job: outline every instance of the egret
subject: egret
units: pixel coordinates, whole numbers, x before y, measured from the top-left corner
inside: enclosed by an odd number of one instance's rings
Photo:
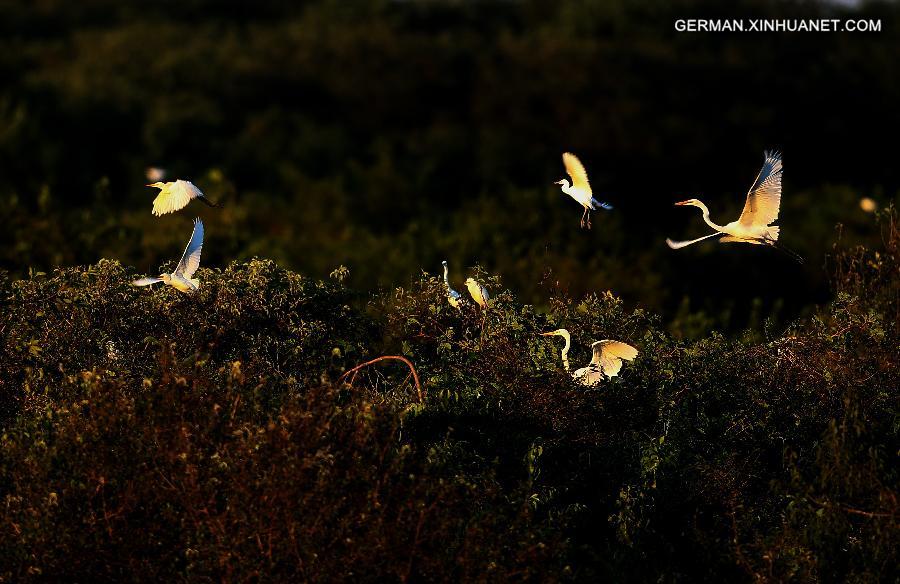
[[[458,309],[460,308],[460,304],[462,300],[462,295],[450,286],[448,278],[448,263],[445,259],[442,263],[444,275],[444,281],[447,292],[447,298],[450,305]]]
[[[466,280],[465,284],[473,300],[483,309],[487,309],[487,303],[490,297],[487,289],[471,277]]]
[[[574,154],[565,152],[562,157],[567,174],[572,178],[572,186],[567,179],[562,179],[553,184],[561,185],[561,191],[570,196],[584,207],[584,211],[581,221],[581,227],[591,229],[590,211],[599,209],[612,210],[612,205],[598,200],[592,196],[592,192],[584,166]]]
[[[694,206],[702,210],[702,219],[716,232],[699,238],[687,241],[674,241],[667,238],[666,243],[671,249],[679,249],[712,237],[721,236],[720,243],[740,242],[774,247],[786,253],[799,262],[804,262],[801,257],[778,243],[780,227],[772,225],[778,218],[781,196],[782,162],[781,153],[774,151],[764,153],[765,161],[755,181],[748,192],[744,208],[738,220],[722,226],[711,221],[708,208],[699,199],[691,199],[675,203],[676,206]]]
[[[194,227],[191,237],[179,262],[174,271],[169,274],[162,274],[158,277],[147,277],[133,281],[134,286],[146,286],[161,282],[171,286],[182,292],[191,293],[199,289],[200,284],[199,280],[192,277],[199,267],[204,234],[204,227],[202,222],[198,217],[194,222]]]
[[[155,182],[145,186],[159,188],[161,190],[153,202],[153,208],[152,213],[157,216],[177,211],[183,208],[193,199],[198,199],[210,207],[217,207],[218,205],[212,202],[201,192],[199,188],[189,181],[179,179],[173,182]]]
[[[592,343],[593,356],[591,362],[585,367],[578,369],[571,374],[574,380],[586,386],[591,386],[601,381],[604,376],[611,378],[617,376],[622,367],[624,361],[634,360],[638,353],[637,349],[623,342],[605,339]],[[544,336],[559,336],[565,339],[565,344],[561,352],[561,356],[566,372],[571,371],[568,359],[568,352],[571,346],[571,336],[567,329],[558,329],[550,332],[540,333]]]

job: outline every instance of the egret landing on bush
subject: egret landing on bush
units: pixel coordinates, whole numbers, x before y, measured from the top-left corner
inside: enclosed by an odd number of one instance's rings
[[[572,180],[572,186],[565,178],[553,184],[562,185],[562,191],[570,196],[584,207],[584,211],[581,221],[581,227],[591,229],[590,211],[602,208],[611,211],[612,206],[593,197],[585,168],[574,154],[566,152],[562,156],[566,171]]]
[[[625,360],[633,360],[638,354],[637,349],[623,342],[611,340],[603,340],[592,343],[593,357],[588,366],[578,369],[572,373],[573,379],[585,386],[591,386],[601,381],[604,375],[609,378],[617,376]],[[565,329],[558,329],[541,335],[546,336],[559,336],[564,338],[565,344],[561,352],[561,357],[566,371],[571,371],[567,355],[571,345],[570,333]]]
[[[801,263],[804,259],[777,242],[780,228],[771,224],[777,220],[780,208],[782,169],[781,153],[774,152],[765,152],[765,161],[754,183],[748,192],[746,203],[738,220],[721,226],[711,221],[708,208],[699,199],[691,199],[675,203],[676,206],[694,206],[702,210],[702,219],[717,232],[699,238],[687,241],[674,241],[667,238],[666,243],[671,249],[679,249],[712,237],[721,236],[720,243],[741,242],[759,245],[767,245],[779,249]]]
[[[462,299],[462,295],[450,286],[448,278],[448,263],[445,259],[443,262],[442,260],[444,282],[447,290],[447,297],[449,304],[458,309],[460,308],[460,303]]]
[[[490,297],[486,288],[472,278],[470,277],[466,280],[465,284],[473,300],[483,309],[487,309],[487,303]]]
[[[133,281],[134,286],[146,286],[161,282],[171,286],[182,292],[191,293],[199,289],[200,284],[199,280],[191,278],[199,267],[204,234],[204,227],[202,222],[198,217],[194,222],[193,232],[182,257],[172,274],[161,274],[158,278],[148,277]]]
[[[177,211],[183,208],[193,199],[198,199],[210,207],[216,207],[220,206],[206,198],[199,188],[189,181],[179,180],[172,182],[156,182],[145,186],[160,188],[158,196],[154,199],[152,213],[157,216]]]

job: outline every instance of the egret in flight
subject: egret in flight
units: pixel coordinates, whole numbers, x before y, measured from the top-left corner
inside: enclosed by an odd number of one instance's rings
[[[487,308],[487,303],[490,297],[487,289],[471,277],[466,280],[465,284],[473,300],[483,309]]]
[[[603,340],[592,343],[593,356],[591,362],[585,367],[578,369],[571,374],[574,380],[586,386],[591,386],[603,380],[604,376],[611,378],[617,376],[625,360],[631,361],[637,356],[638,352],[636,348],[623,342],[612,340]],[[559,336],[565,339],[565,344],[561,352],[561,357],[566,371],[571,371],[568,359],[568,352],[571,346],[571,335],[566,329],[558,329],[550,332],[540,333],[544,336]]]
[[[442,263],[443,267],[445,288],[447,289],[447,297],[449,304],[458,309],[460,308],[460,304],[462,300],[462,295],[450,286],[448,278],[448,263],[445,259]]]
[[[722,226],[711,221],[708,208],[699,199],[691,199],[675,203],[676,206],[694,206],[702,210],[702,219],[716,232],[693,240],[681,241],[665,240],[671,249],[679,249],[709,238],[721,236],[720,242],[742,242],[751,244],[772,246],[786,253],[799,262],[804,261],[801,257],[778,243],[780,227],[772,225],[777,219],[779,214],[782,184],[782,158],[779,152],[772,151],[764,153],[765,161],[755,181],[748,192],[746,202],[739,219]]]
[[[162,274],[158,277],[147,277],[133,281],[133,286],[146,286],[161,282],[171,286],[182,292],[191,293],[199,289],[200,284],[199,280],[192,277],[199,267],[204,234],[204,227],[202,222],[198,217],[194,222],[194,229],[181,259],[173,272],[169,274]]]
[[[590,211],[602,208],[606,210],[612,209],[612,205],[598,200],[592,196],[592,192],[584,166],[574,154],[565,152],[562,157],[567,174],[572,178],[572,184],[566,179],[559,180],[555,184],[561,185],[561,191],[570,196],[585,208],[581,220],[581,227],[591,229]]]
[[[173,182],[155,182],[145,186],[159,188],[161,190],[153,202],[153,208],[152,213],[157,216],[177,211],[183,208],[193,199],[198,199],[210,207],[217,207],[218,205],[212,202],[201,192],[199,188],[189,181],[179,179]]]

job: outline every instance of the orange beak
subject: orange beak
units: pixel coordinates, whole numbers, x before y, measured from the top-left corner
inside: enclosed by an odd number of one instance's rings
[[[689,204],[689,201],[685,200],[687,201],[683,201],[674,203],[675,206],[684,206]]]
[[[543,332],[545,333],[540,333],[542,337],[543,336],[554,336],[554,333],[552,332]]]

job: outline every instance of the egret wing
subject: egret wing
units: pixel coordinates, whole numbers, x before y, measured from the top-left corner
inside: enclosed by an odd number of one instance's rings
[[[636,348],[623,342],[611,340],[603,340],[592,343],[593,356],[591,364],[600,367],[603,373],[609,377],[613,377],[617,375],[621,369],[623,360],[632,360],[637,356],[638,352]]]
[[[132,285],[141,287],[150,285],[164,281],[160,278],[152,277],[145,277],[132,282]]]
[[[763,227],[771,224],[778,218],[782,186],[781,182],[782,176],[782,162],[781,153],[773,152],[765,152],[765,161],[753,185],[748,192],[747,199],[738,223],[746,226]]]
[[[202,192],[194,185],[191,182],[183,180],[175,180],[177,181],[165,183],[162,187],[159,194],[153,202],[153,214],[159,216],[177,211],[185,207],[193,198],[202,197]]]
[[[190,239],[175,272],[182,274],[185,278],[190,279],[199,267],[201,255],[204,233],[204,225],[198,217],[194,222],[194,228]]]
[[[696,239],[685,241],[677,241],[667,238],[666,241],[667,245],[672,249],[679,249],[693,244],[698,242],[715,236],[720,236],[724,234],[718,233],[713,233]]]
[[[572,375],[573,379],[579,383],[586,386],[592,386],[603,380],[603,373],[600,368],[592,365],[576,370]]]
[[[571,177],[574,188],[585,190],[590,193],[591,189],[586,171],[584,167],[578,158],[574,154],[566,152],[562,155],[567,174]]]

